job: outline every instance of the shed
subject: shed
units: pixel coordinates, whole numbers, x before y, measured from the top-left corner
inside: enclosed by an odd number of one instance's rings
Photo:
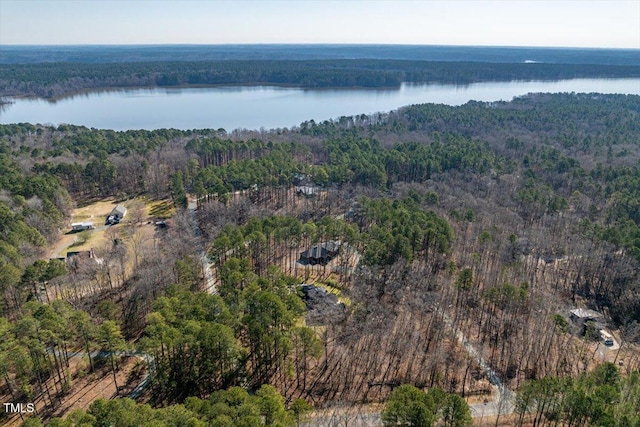
[[[120,222],[125,216],[127,212],[127,208],[126,208],[122,205],[117,205],[111,212],[108,217],[106,221],[106,225],[116,224]]]
[[[111,215],[121,220],[124,218],[127,212],[127,208],[126,208],[122,205],[118,205],[112,210]]]
[[[77,223],[71,223],[72,231],[76,232],[81,231],[93,229],[95,228],[93,222],[81,222]]]

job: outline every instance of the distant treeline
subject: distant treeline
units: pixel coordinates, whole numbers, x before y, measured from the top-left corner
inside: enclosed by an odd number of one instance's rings
[[[499,63],[523,63],[528,60],[540,63],[576,64],[640,65],[640,56],[637,49],[552,48],[547,47],[466,46],[341,44],[226,44],[224,45],[91,45],[23,46],[9,45],[0,47],[0,63],[5,64],[54,63],[59,62],[84,63],[113,63],[136,62],[251,60],[323,60],[356,59],[430,61],[465,61]]]
[[[535,80],[552,80],[576,78],[620,78],[640,76],[640,66],[635,66],[523,63],[436,62],[423,61],[357,59],[349,60],[270,61],[266,60],[102,63],[64,63],[8,64],[0,65],[0,96],[34,96],[50,98],[60,97],[78,91],[106,88],[191,86],[208,85],[286,85],[310,88],[351,87],[375,88],[380,87],[398,87],[402,82],[467,84],[484,81]]]

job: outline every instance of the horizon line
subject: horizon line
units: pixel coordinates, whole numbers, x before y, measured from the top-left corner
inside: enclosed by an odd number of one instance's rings
[[[160,47],[164,46],[177,47],[198,46],[202,47],[209,46],[216,46],[220,47],[225,46],[322,46],[351,47],[355,46],[366,47],[385,46],[408,47],[454,47],[477,48],[509,48],[532,49],[578,49],[601,50],[640,50],[640,47],[635,48],[629,47],[609,47],[587,46],[549,46],[527,45],[476,45],[454,44],[422,44],[400,43],[334,43],[312,42],[289,43],[291,42],[273,43],[247,42],[245,43],[124,43],[88,43],[66,44],[10,44],[0,43],[0,49],[7,47],[118,47]]]

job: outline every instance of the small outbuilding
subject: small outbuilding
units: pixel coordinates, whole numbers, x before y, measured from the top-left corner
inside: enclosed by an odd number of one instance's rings
[[[117,205],[111,212],[108,217],[106,221],[106,225],[117,224],[126,216],[127,210],[123,205]]]
[[[73,223],[71,224],[72,230],[73,232],[77,232],[86,230],[90,230],[95,228],[93,222],[81,222],[77,223]]]

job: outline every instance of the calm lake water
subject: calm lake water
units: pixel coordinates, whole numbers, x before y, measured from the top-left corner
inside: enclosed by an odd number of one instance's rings
[[[14,103],[0,107],[0,124],[25,122],[57,125],[63,123],[118,130],[172,128],[180,129],[223,128],[229,131],[240,128],[253,129],[294,127],[307,120],[321,121],[339,117],[390,111],[405,105],[423,103],[439,103],[451,105],[461,105],[471,100],[484,101],[510,100],[514,97],[535,92],[588,92],[634,94],[640,95],[640,79],[577,79],[548,82],[524,81],[480,83],[461,86],[437,84],[404,84],[398,89],[336,89],[314,90],[265,86],[168,89],[140,89],[93,92],[68,97],[54,102],[41,99],[14,99]]]

